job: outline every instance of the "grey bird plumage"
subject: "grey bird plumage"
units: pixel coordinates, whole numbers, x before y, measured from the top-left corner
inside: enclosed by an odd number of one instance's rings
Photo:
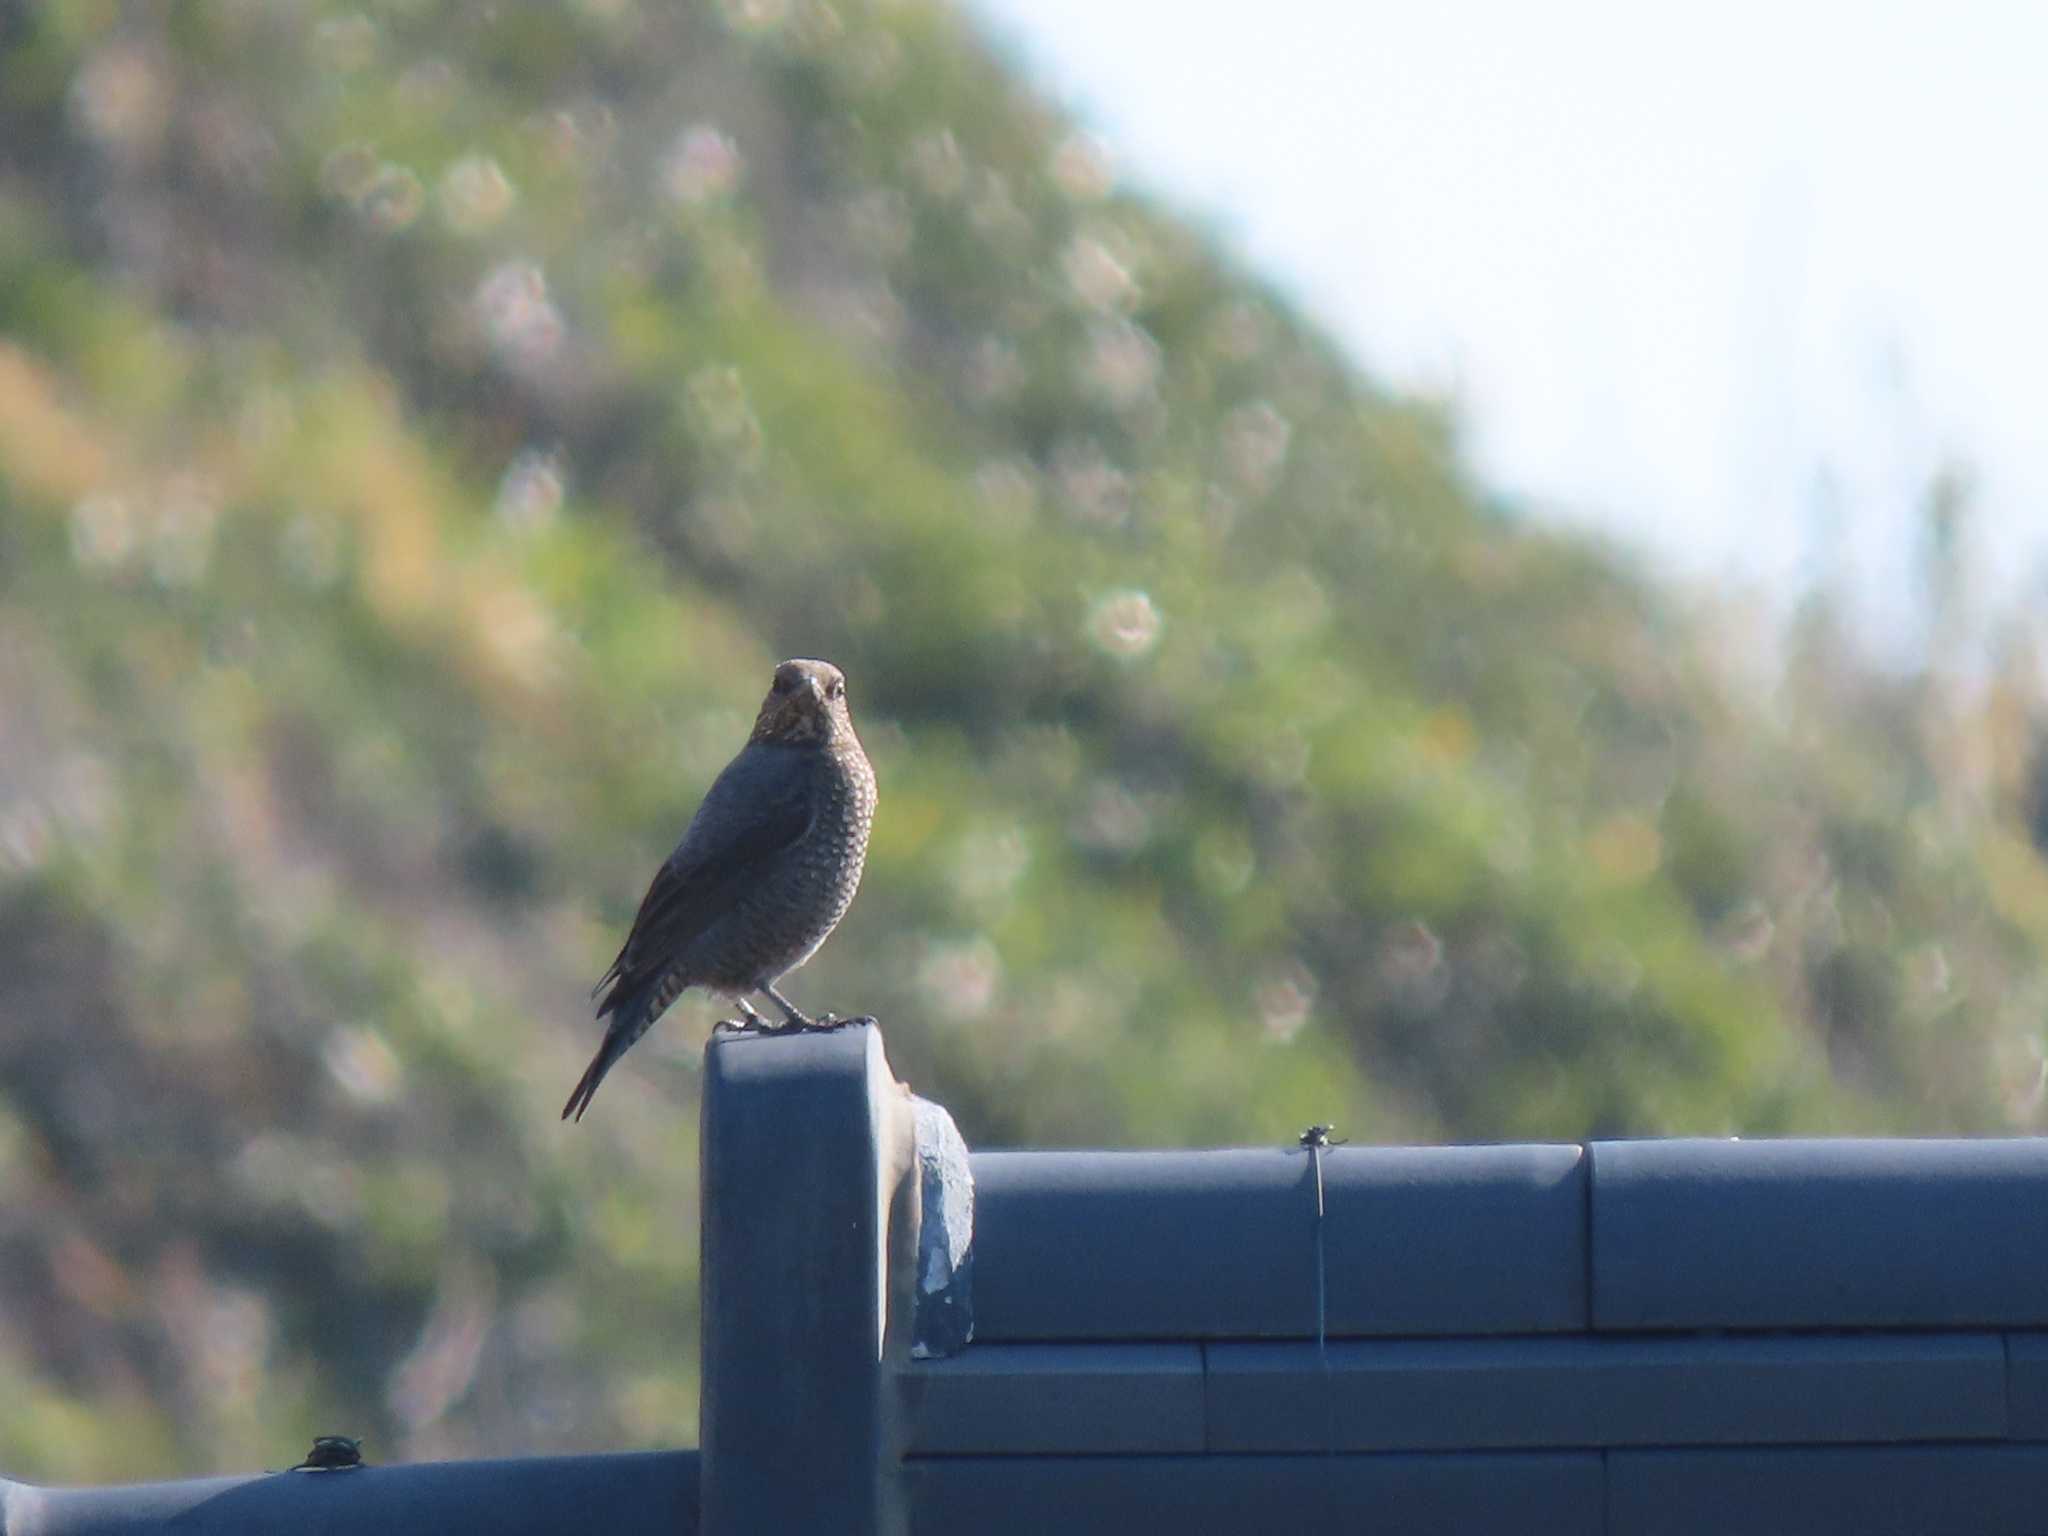
[[[599,1049],[564,1107],[563,1118],[580,1117],[612,1064],[692,985],[734,998],[750,1028],[764,1025],[745,998],[757,992],[773,1000],[791,1027],[812,1024],[775,986],[817,951],[848,909],[860,881],[876,799],[875,778],[849,718],[843,673],[827,662],[797,658],[780,664],[746,745],[714,781],[683,837],[651,884],[623,947],[598,986],[605,993],[596,1012],[611,1020]]]

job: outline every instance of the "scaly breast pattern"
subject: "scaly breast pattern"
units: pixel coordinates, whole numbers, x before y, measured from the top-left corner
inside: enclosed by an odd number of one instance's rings
[[[841,920],[859,887],[876,801],[873,772],[856,738],[819,750],[813,765],[813,818],[804,836],[773,859],[741,895],[731,911],[695,944],[687,967],[695,979],[714,989],[735,992],[756,990],[808,960]]]

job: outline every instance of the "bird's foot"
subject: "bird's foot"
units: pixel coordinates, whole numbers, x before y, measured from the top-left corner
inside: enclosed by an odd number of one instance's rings
[[[876,1026],[878,1022],[874,1016],[865,1015],[843,1018],[828,1012],[812,1022],[810,1028],[812,1032],[834,1032],[845,1028],[857,1026]]]
[[[854,1025],[873,1025],[877,1022],[873,1016],[858,1016],[844,1019],[830,1012],[815,1018],[800,1016],[778,1024],[761,1023],[747,1032],[779,1037],[783,1036],[820,1033],[831,1033]]]
[[[714,1033],[723,1032],[746,1034],[774,1032],[774,1028],[742,998],[735,1002],[742,1016],[738,1019],[723,1019],[714,1024]]]
[[[815,1031],[819,1026],[808,1018],[772,1023],[758,1014],[749,1014],[741,1019],[721,1019],[714,1024],[713,1032],[760,1037],[778,1037]]]

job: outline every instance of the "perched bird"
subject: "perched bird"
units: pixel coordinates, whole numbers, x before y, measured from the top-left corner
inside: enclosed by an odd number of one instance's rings
[[[793,659],[778,666],[747,743],[715,780],[677,847],[654,878],[619,954],[597,987],[605,992],[596,1014],[612,1018],[601,1045],[564,1107],[563,1118],[580,1118],[612,1064],[692,985],[736,999],[747,1028],[767,1028],[745,997],[763,993],[781,1010],[790,1029],[814,1024],[777,990],[776,981],[814,955],[849,907],[861,878],[876,798],[875,778],[850,720],[842,672],[823,660]]]

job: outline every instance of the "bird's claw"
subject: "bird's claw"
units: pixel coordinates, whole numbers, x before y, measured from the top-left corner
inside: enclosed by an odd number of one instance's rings
[[[758,1018],[747,1020],[719,1020],[714,1030],[757,1036],[778,1037],[817,1033],[830,1033],[856,1025],[874,1026],[878,1020],[867,1015],[842,1018],[829,1012],[815,1018],[799,1017],[780,1023],[769,1023]]]
[[[793,1032],[829,1033],[856,1026],[876,1026],[878,1022],[874,1016],[864,1015],[842,1018],[835,1014],[828,1012],[801,1025],[793,1026]]]
[[[777,1037],[813,1031],[820,1026],[808,1019],[789,1020],[783,1023],[771,1023],[756,1015],[747,1018],[718,1020],[713,1031],[760,1037]]]

